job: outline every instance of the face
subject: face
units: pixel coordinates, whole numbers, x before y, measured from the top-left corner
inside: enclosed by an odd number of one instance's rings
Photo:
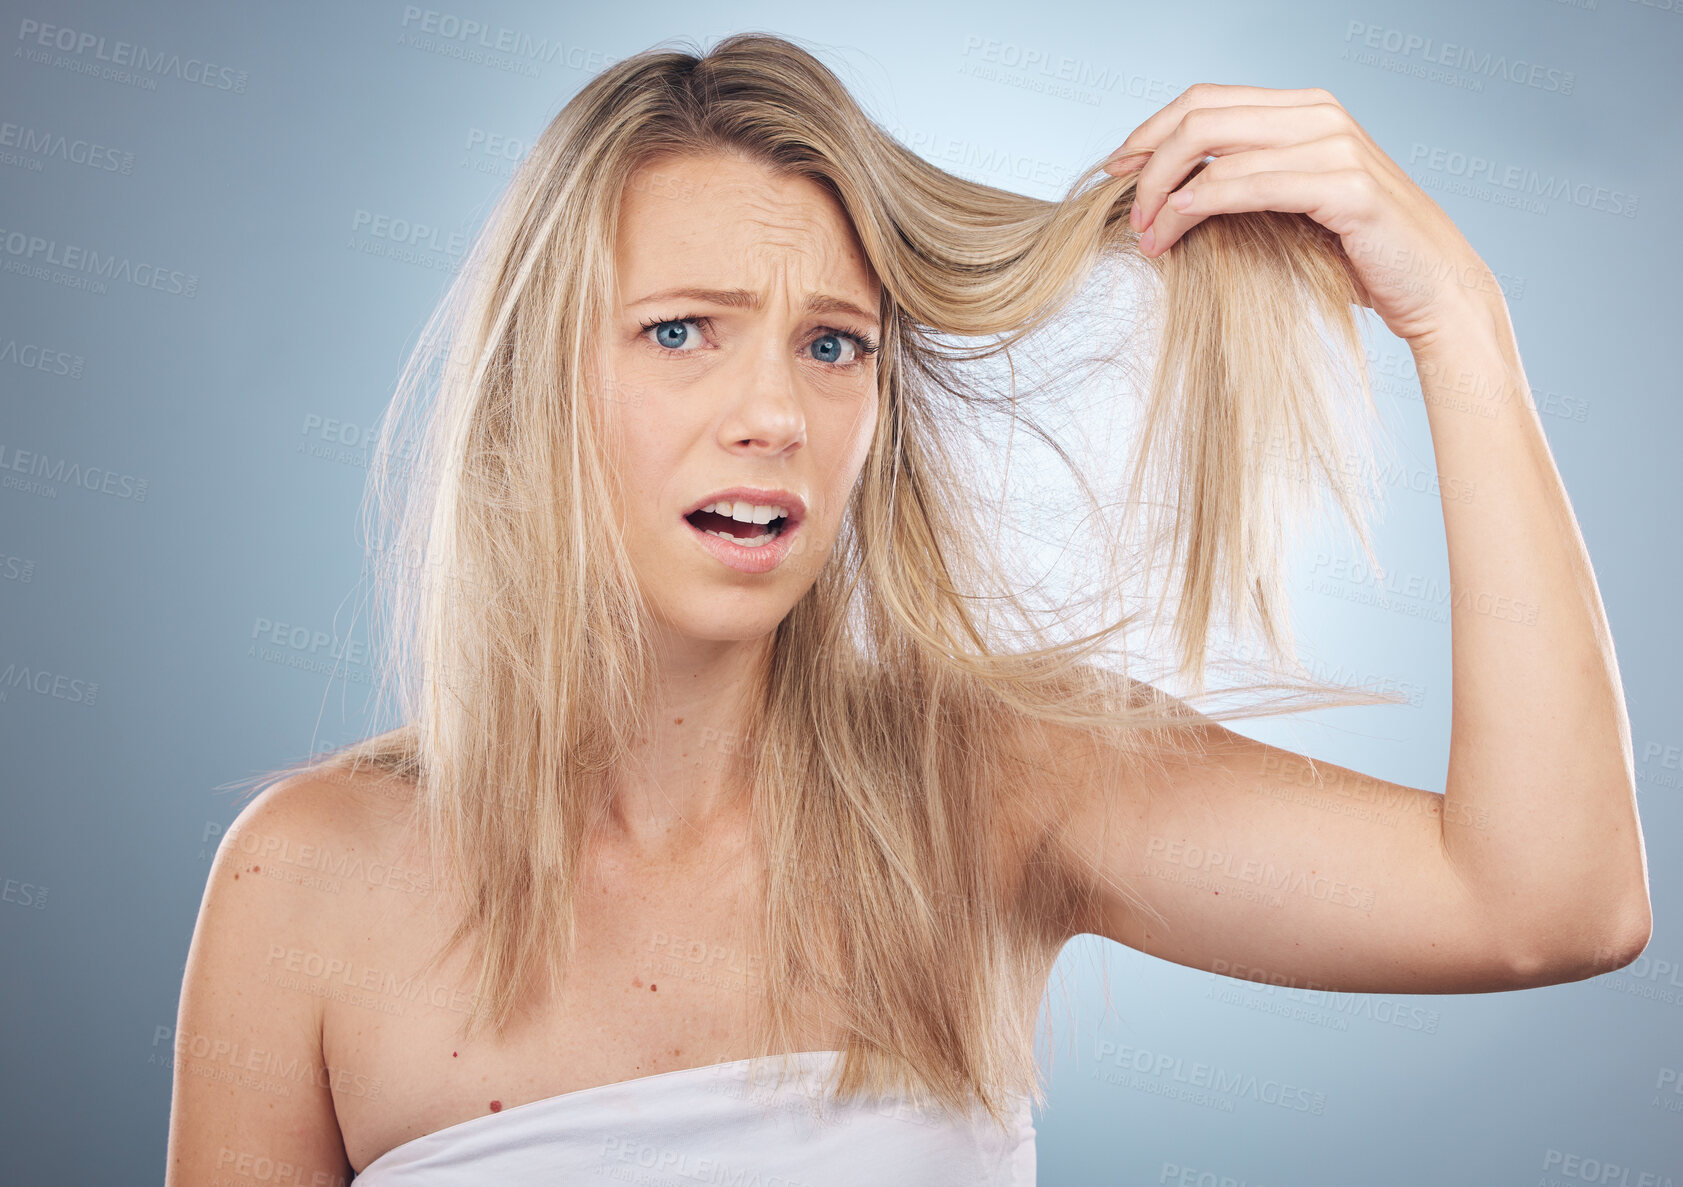
[[[779,179],[758,164],[711,156],[662,159],[633,178],[622,199],[616,255],[618,291],[608,342],[605,420],[620,452],[625,499],[618,515],[637,578],[658,621],[687,637],[721,641],[757,639],[772,631],[810,586],[833,548],[848,499],[868,453],[877,415],[878,284],[843,209],[825,190],[807,179]]]

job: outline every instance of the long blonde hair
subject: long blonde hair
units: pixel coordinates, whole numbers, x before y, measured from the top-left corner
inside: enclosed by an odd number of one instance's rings
[[[1295,667],[1281,586],[1290,530],[1327,493],[1365,541],[1365,493],[1349,484],[1371,406],[1354,312],[1358,297],[1337,239],[1304,216],[1272,212],[1212,217],[1156,261],[1140,256],[1129,221],[1135,178],[1089,168],[1054,202],[954,177],[887,135],[815,55],[779,36],[743,33],[702,54],[658,47],[617,62],[585,84],[539,137],[500,200],[402,375],[374,460],[369,508],[386,631],[380,680],[403,725],[286,770],[374,772],[413,786],[414,817],[462,890],[462,914],[445,949],[475,942],[478,1006],[462,1036],[505,1026],[537,972],[559,987],[574,946],[574,901],[583,851],[633,739],[649,736],[650,626],[623,549],[596,521],[619,481],[600,415],[613,391],[593,344],[611,309],[619,196],[641,168],[664,157],[725,152],[822,185],[843,207],[883,288],[878,427],[837,544],[773,637],[764,691],[729,744],[749,784],[764,881],[762,1054],[790,1051],[803,994],[839,1009],[848,1036],[837,1091],[901,1091],[962,1111],[977,1101],[1003,1121],[1006,1090],[1044,1099],[1027,1015],[1044,988],[1025,972],[1046,931],[1040,915],[1073,893],[1039,860],[1008,890],[984,855],[1037,793],[1027,740],[1074,728],[1130,763],[1187,738],[1184,704],[1125,674],[1142,610],[1114,608],[1140,574],[1162,597],[1133,596],[1173,620],[1173,675],[1202,696],[1215,626],[1251,632],[1269,657],[1269,677],[1244,686],[1306,705],[1393,699],[1316,683]],[[1054,413],[1079,380],[1110,394],[1151,356],[1127,490],[1096,489],[1052,429]],[[985,465],[1032,443],[1070,466],[1080,498],[1073,512],[1034,514],[1018,545],[1005,544],[1006,495],[981,479]],[[1123,333],[1095,355],[1059,344],[1052,373],[1026,375],[1034,343],[1097,324],[1096,303],[1118,274],[1142,282],[1151,335]],[[1072,523],[1089,533],[1097,587],[1033,600],[1023,546]]]

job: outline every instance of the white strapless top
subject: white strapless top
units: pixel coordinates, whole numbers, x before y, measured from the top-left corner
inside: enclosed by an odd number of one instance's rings
[[[464,1185],[632,1184],[636,1187],[694,1187],[699,1184],[745,1187],[824,1187],[863,1184],[885,1187],[1033,1187],[1037,1170],[1030,1098],[1017,1094],[1010,1127],[1003,1131],[978,1105],[968,1121],[960,1121],[932,1106],[925,1111],[898,1097],[836,1101],[822,1095],[823,1080],[842,1053],[822,1051],[790,1054],[781,1086],[777,1082],[780,1058],[748,1059],[662,1073],[548,1097],[457,1123],[392,1148],[354,1177],[358,1187],[454,1187]]]

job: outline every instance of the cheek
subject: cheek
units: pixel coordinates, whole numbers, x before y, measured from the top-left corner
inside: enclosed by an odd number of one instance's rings
[[[674,513],[687,493],[676,485],[688,446],[693,440],[689,427],[677,421],[671,408],[651,399],[628,400],[611,409],[609,436],[615,451],[623,517],[627,522],[650,528]]]
[[[877,403],[873,396],[840,414],[831,426],[831,439],[837,442],[835,457],[838,468],[845,473],[849,486],[861,469],[870,452],[877,424]]]

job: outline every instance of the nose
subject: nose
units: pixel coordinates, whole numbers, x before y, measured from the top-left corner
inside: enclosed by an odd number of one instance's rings
[[[729,450],[776,459],[794,452],[805,442],[806,426],[800,398],[797,365],[787,346],[787,336],[781,327],[771,327],[762,336],[756,349],[744,352],[742,372],[725,380],[737,394],[720,423],[720,443]]]

